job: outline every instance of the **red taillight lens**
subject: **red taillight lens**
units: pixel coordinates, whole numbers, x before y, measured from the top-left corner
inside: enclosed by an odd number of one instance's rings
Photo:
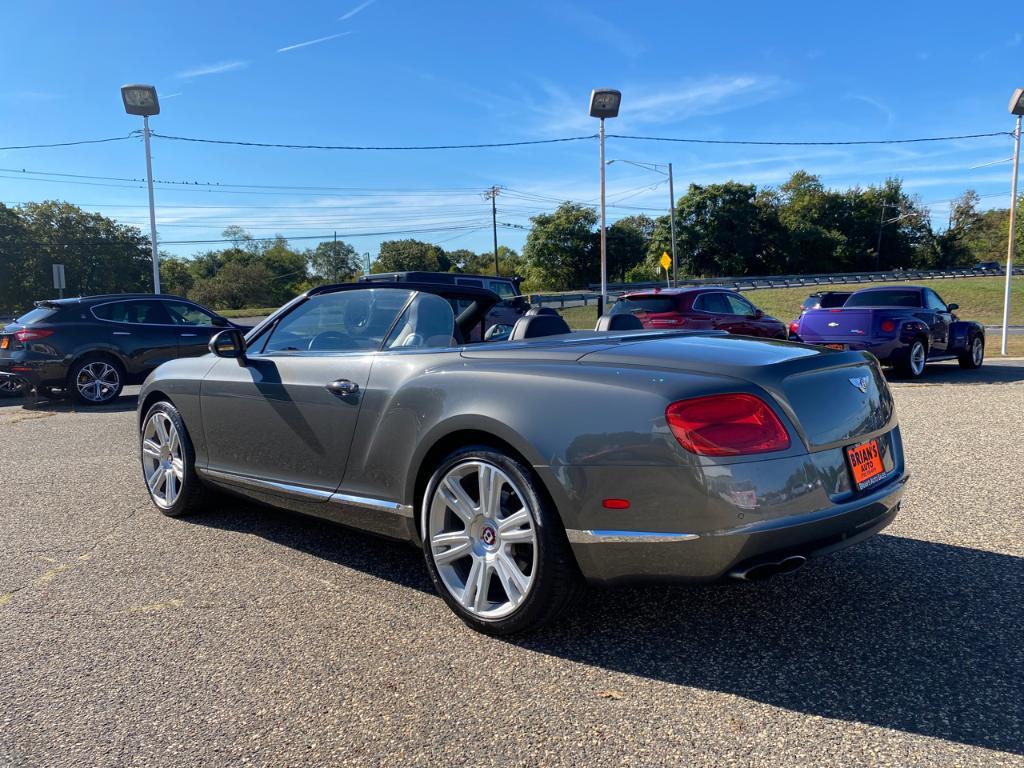
[[[735,393],[694,398],[673,403],[666,408],[666,418],[674,436],[683,447],[692,453],[708,456],[732,456],[786,450],[790,445],[790,438],[779,419],[768,405],[758,397],[748,394]]]
[[[37,330],[29,329],[18,331],[14,334],[16,340],[22,343],[39,339],[52,335],[53,331],[40,329]]]
[[[892,320],[883,320],[880,325],[881,330],[884,332],[891,332],[895,330],[896,326],[895,322]]]
[[[798,322],[794,321],[789,326],[789,333],[794,336],[797,332],[798,326]]]

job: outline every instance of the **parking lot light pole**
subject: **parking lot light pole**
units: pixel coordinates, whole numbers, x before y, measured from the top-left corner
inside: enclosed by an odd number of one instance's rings
[[[144,127],[143,131],[145,148],[151,237],[154,294],[160,294],[160,284],[158,250],[152,172],[150,134],[148,116],[159,114],[160,108],[155,86],[135,84],[121,86],[122,98],[126,112],[131,115],[139,115],[144,117]]]
[[[1012,95],[1009,106],[1009,112],[1017,117],[1016,126],[1014,134],[1015,138],[1009,219],[1008,245],[1005,282],[1004,304],[1001,346],[1001,355],[1007,355],[1007,342],[1013,269],[1013,260],[1015,245],[1016,213],[1018,205],[1017,195],[1022,127],[1022,118],[1024,118],[1024,88],[1018,88]]]
[[[589,115],[599,119],[600,192],[600,295],[598,301],[598,315],[603,314],[607,298],[607,254],[606,231],[605,170],[605,119],[617,117],[621,101],[621,94],[618,90],[610,89],[594,89],[591,94]]]

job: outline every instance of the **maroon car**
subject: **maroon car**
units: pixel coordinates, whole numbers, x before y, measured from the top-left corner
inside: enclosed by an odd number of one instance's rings
[[[781,321],[764,313],[736,291],[718,287],[697,288],[655,289],[624,294],[620,299],[628,310],[640,319],[646,329],[692,329],[697,330],[718,329],[740,335],[783,339],[787,339],[786,325]]]

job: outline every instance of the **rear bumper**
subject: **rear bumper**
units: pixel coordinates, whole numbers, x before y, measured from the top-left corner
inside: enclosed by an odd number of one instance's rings
[[[569,541],[581,569],[588,582],[610,584],[643,581],[670,581],[700,583],[717,581],[733,570],[793,555],[812,557],[836,551],[860,542],[885,528],[896,516],[909,475],[904,472],[890,479],[879,488],[854,500],[816,512],[754,523],[729,529],[698,534],[599,530],[567,530]]]
[[[31,388],[42,386],[47,386],[61,387],[65,382],[67,371],[63,360],[30,356],[16,351],[12,357],[0,358],[0,376],[4,375],[17,378],[22,383]]]
[[[880,341],[852,340],[848,338],[832,339],[811,338],[813,339],[800,338],[801,342],[816,346],[824,346],[828,344],[841,344],[849,351],[865,351],[871,353],[884,365],[893,365],[903,362],[909,353],[909,343],[897,338]]]

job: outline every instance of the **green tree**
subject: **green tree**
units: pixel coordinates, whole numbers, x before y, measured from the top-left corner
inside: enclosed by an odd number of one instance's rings
[[[586,287],[589,283],[599,278],[598,254],[594,229],[598,219],[596,211],[592,208],[566,201],[553,213],[534,216],[531,220],[533,225],[523,250],[523,255],[526,261],[529,286],[531,290],[569,290]]]
[[[350,281],[363,272],[356,249],[344,241],[325,241],[317,245],[315,249],[308,251],[306,257],[309,263],[313,278],[318,282],[340,283]]]
[[[182,296],[187,296],[195,284],[195,279],[192,273],[189,260],[183,258],[167,255],[161,253],[159,265],[160,269],[161,292]]]
[[[607,266],[608,279],[612,282],[622,282],[630,271],[645,261],[649,250],[655,227],[655,221],[646,215],[641,214],[622,218],[610,225],[606,232]]]
[[[258,263],[247,265],[235,261],[225,264],[213,277],[197,280],[188,297],[213,309],[237,309],[273,305],[276,299],[273,281],[274,276],[266,266]]]
[[[34,262],[35,249],[31,241],[31,236],[21,218],[18,210],[0,203],[0,313],[20,312],[25,309],[33,296],[39,297],[37,266]]]
[[[443,249],[436,245],[412,239],[387,241],[381,242],[379,255],[372,266],[372,272],[419,271],[448,272],[452,263]]]

